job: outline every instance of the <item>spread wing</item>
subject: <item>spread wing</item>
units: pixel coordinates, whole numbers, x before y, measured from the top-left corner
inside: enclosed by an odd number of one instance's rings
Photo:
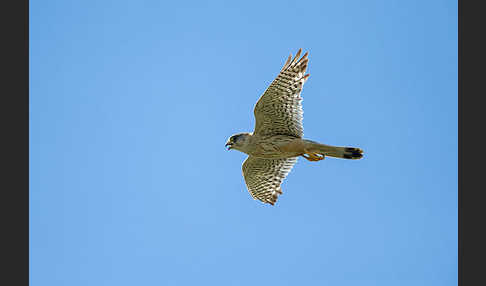
[[[253,198],[269,204],[274,205],[279,195],[282,194],[281,184],[292,168],[297,161],[297,157],[281,159],[266,159],[249,156],[245,161],[242,166],[243,175],[248,189]]]
[[[255,105],[254,114],[256,120],[254,134],[261,135],[289,135],[301,138],[303,135],[303,113],[300,94],[304,84],[308,78],[309,74],[305,75],[306,70],[308,63],[308,53],[305,53],[302,58],[298,59],[302,51],[300,48],[294,59],[291,54],[276,79],[270,85]]]

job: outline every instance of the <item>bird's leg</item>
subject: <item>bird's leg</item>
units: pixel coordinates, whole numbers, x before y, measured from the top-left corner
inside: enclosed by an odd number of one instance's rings
[[[311,152],[306,152],[301,156],[310,161],[319,161],[324,159],[325,157],[324,155],[316,153]]]

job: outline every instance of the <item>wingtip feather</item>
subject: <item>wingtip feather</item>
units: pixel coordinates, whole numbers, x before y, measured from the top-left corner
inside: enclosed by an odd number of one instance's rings
[[[281,71],[287,68],[288,67],[290,62],[292,58],[292,54],[290,54],[281,70]]]

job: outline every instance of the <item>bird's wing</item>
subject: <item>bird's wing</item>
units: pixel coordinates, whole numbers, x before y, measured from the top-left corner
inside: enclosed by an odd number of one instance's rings
[[[300,94],[304,84],[308,78],[309,74],[305,75],[306,70],[308,63],[307,52],[299,59],[302,50],[300,48],[294,58],[290,55],[276,79],[270,85],[255,105],[254,114],[256,120],[254,134],[261,135],[275,135],[280,134],[285,135],[289,135],[301,138],[303,135],[303,113]]]
[[[297,157],[281,159],[266,159],[249,156],[242,165],[242,169],[245,182],[250,193],[253,198],[269,204],[274,205],[279,195],[282,194],[281,184],[292,168],[297,161]]]

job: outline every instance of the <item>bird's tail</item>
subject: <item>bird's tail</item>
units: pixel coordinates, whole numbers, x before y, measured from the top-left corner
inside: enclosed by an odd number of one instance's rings
[[[322,144],[308,140],[304,140],[309,143],[308,146],[309,146],[308,150],[322,155],[327,156],[338,158],[349,159],[361,159],[363,156],[363,150],[359,148],[353,147],[341,147]]]

